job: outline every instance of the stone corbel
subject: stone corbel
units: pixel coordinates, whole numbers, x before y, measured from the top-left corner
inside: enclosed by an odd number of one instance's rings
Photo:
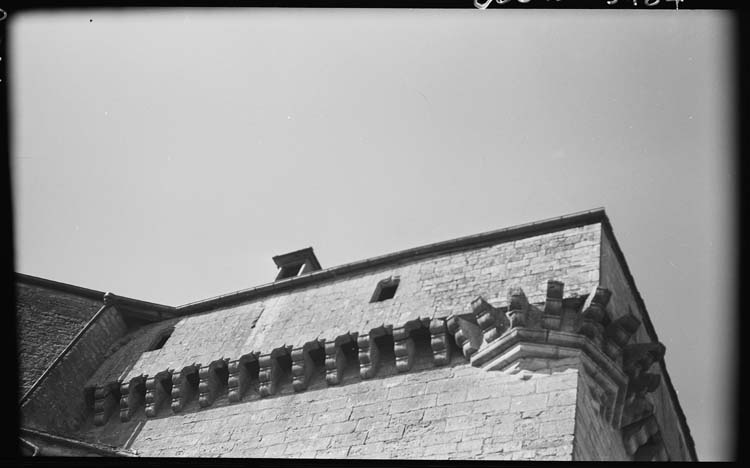
[[[659,361],[663,358],[665,351],[664,345],[658,342],[650,342],[648,343],[639,343],[626,346],[623,351],[623,369],[631,378],[639,375],[640,373],[647,372],[654,363]]]
[[[483,339],[487,343],[491,343],[501,336],[505,329],[504,324],[500,325],[497,319],[497,313],[494,308],[480,296],[474,299],[471,303],[472,312],[476,318],[476,321],[481,330]]]
[[[652,415],[626,426],[622,430],[623,441],[627,453],[632,456],[643,446],[647,444],[653,436],[659,432],[658,424],[654,415]]]
[[[367,334],[362,335],[357,338],[358,352],[358,358],[360,366],[360,378],[365,379],[371,378],[377,373],[380,363],[380,351],[374,339],[385,335],[387,331],[385,327],[379,327],[372,330]]]
[[[649,442],[639,448],[633,455],[634,461],[668,461],[668,455],[660,432],[652,436]]]
[[[451,357],[451,348],[448,341],[447,327],[445,319],[432,318],[430,322],[429,328],[431,336],[431,345],[433,352],[433,361],[436,366],[441,366],[450,363]]]
[[[211,405],[218,397],[220,392],[227,384],[218,373],[227,370],[228,359],[220,359],[212,362],[209,366],[201,366],[199,370],[199,403],[200,407],[206,407]]]
[[[120,389],[121,396],[120,401],[120,420],[124,422],[129,421],[137,409],[139,407],[144,403],[145,393],[145,379],[143,375],[132,379],[128,382],[122,382]]]
[[[117,390],[119,385],[116,381],[102,386],[95,387],[94,392],[94,425],[99,426],[104,425],[108,420],[119,402]]]
[[[229,374],[227,383],[228,389],[228,398],[230,402],[238,402],[247,391],[250,385],[252,378],[249,369],[249,364],[258,360],[258,353],[248,353],[236,360],[230,361],[228,365],[228,370]]]
[[[624,348],[638,329],[641,323],[639,319],[630,310],[628,314],[618,318],[609,324],[605,329],[605,336],[621,348]]]
[[[544,314],[561,317],[563,308],[563,301],[564,283],[556,280],[550,280],[547,284],[547,289],[544,310]]]
[[[627,396],[623,418],[623,425],[629,425],[653,413],[653,405],[649,400],[647,394],[656,390],[661,382],[661,375],[648,372],[654,363],[662,359],[665,349],[661,343],[639,343],[626,346],[623,351],[623,369],[629,377],[629,382]]]
[[[155,417],[164,401],[169,401],[171,396],[172,378],[170,371],[163,371],[155,376],[147,378],[146,383],[145,408],[145,413],[147,417]]]
[[[332,341],[325,342],[325,355],[326,381],[328,385],[336,385],[340,383],[346,363],[346,357],[342,349],[342,345],[350,343],[354,340],[351,335],[347,333],[338,337]]]
[[[172,399],[171,408],[174,413],[179,413],[193,397],[197,391],[197,385],[191,384],[191,380],[197,383],[198,379],[198,369],[201,367],[200,364],[196,364],[184,367],[181,371],[172,373]]]
[[[283,373],[281,366],[278,360],[280,356],[287,356],[291,350],[287,347],[280,347],[268,354],[261,354],[258,361],[259,365],[259,392],[261,397],[266,397],[276,393],[279,381]]]
[[[448,330],[454,337],[456,344],[460,347],[465,358],[470,359],[472,355],[478,351],[482,344],[483,338],[480,327],[477,325],[475,316],[472,314],[465,314],[461,315],[452,315],[448,317],[447,322]]]
[[[402,326],[393,329],[394,349],[396,369],[399,373],[409,371],[414,364],[415,348],[414,340],[411,336],[411,330],[421,327],[421,321],[417,320],[413,320]]]
[[[604,336],[605,326],[609,321],[606,310],[606,306],[611,296],[611,292],[608,289],[596,286],[588,296],[583,306],[581,315],[582,319],[577,332],[586,336],[594,342],[598,346],[602,346],[604,342]]]
[[[300,347],[294,348],[291,353],[292,365],[293,390],[297,392],[305,390],[309,384],[315,372],[316,368],[315,364],[310,353],[321,348],[321,345],[316,339]]]
[[[512,287],[508,293],[508,308],[506,314],[509,320],[509,328],[523,327],[527,327],[527,313],[529,310],[529,304],[524,292],[520,287]]]

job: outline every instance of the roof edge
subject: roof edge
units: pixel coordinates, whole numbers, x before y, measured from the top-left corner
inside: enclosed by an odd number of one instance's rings
[[[15,272],[15,279],[17,283],[27,284],[69,293],[78,296],[103,302],[104,292],[60,282],[26,274]]]
[[[611,242],[612,248],[618,261],[622,268],[629,286],[633,294],[636,303],[642,312],[642,321],[648,335],[653,342],[659,342],[658,337],[643,299],[639,291],[636,286],[634,278],[625,259],[624,255],[615,236],[611,223],[605,213],[603,213],[602,225]],[[676,391],[669,375],[666,364],[663,357],[659,362],[661,366],[663,376],[671,399],[676,410],[680,425],[686,438],[687,446],[693,461],[698,461],[695,445],[693,438],[688,425],[686,417],[678,399]]]
[[[21,436],[30,436],[52,443],[87,451],[98,455],[111,456],[136,456],[132,452],[119,450],[115,447],[92,443],[66,437],[26,427],[21,427],[19,431]]]
[[[562,216],[457,238],[412,248],[320,270],[311,273],[274,282],[186,304],[176,307],[179,315],[201,312],[205,310],[271,294],[277,292],[290,290],[371,268],[408,259],[420,258],[457,251],[492,243],[548,233],[579,226],[601,222],[607,219],[604,208],[598,208],[574,213]]]

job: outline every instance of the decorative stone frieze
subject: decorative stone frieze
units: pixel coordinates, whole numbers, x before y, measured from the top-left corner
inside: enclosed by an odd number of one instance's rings
[[[164,371],[152,377],[148,377],[146,381],[145,412],[147,417],[153,417],[157,415],[164,401],[171,401],[172,377],[170,371]]]
[[[198,374],[198,369],[201,367],[199,363],[193,365],[187,366],[178,372],[172,372],[172,387],[171,398],[172,396],[171,408],[174,413],[178,413],[183,410],[184,406],[193,398],[198,391],[198,385],[199,381]]]
[[[380,351],[375,341],[378,338],[387,334],[389,329],[382,327],[378,327],[365,334],[361,335],[357,337],[358,353],[358,358],[360,366],[360,378],[365,379],[371,378],[377,373],[380,363]]]
[[[451,359],[451,348],[448,341],[447,327],[445,319],[432,319],[430,322],[429,328],[431,336],[431,345],[433,353],[433,361],[436,366],[441,366],[450,363]]]

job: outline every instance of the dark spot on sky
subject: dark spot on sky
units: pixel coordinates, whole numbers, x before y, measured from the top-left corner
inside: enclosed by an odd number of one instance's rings
[[[94,20],[90,19],[90,23],[91,22]]]

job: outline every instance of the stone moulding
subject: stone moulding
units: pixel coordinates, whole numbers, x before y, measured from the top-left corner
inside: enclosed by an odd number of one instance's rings
[[[602,351],[598,349],[585,337],[566,332],[520,328],[515,328],[491,345],[477,352],[471,359],[472,365],[488,371],[495,370],[504,371],[512,368],[516,373],[519,368],[513,366],[520,363],[525,370],[534,371],[539,369],[533,366],[552,360],[559,360],[577,358],[585,371],[597,385],[593,393],[597,397],[597,402],[602,409],[603,416],[614,426],[618,426],[627,385],[627,377]]]

